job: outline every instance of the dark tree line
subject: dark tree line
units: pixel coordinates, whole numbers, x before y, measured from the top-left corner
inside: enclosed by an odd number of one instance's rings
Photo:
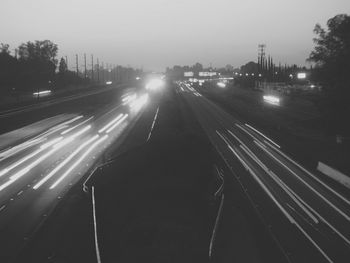
[[[322,28],[318,23],[314,28],[314,32],[317,36],[314,40],[316,46],[310,55],[309,60],[315,63],[315,74],[322,84],[324,88],[324,99],[320,106],[328,122],[327,125],[330,129],[330,131],[335,133],[349,136],[350,132],[350,124],[349,120],[350,110],[350,16],[344,14],[340,14],[328,20],[327,25],[327,29]]]
[[[69,72],[64,59],[61,59],[58,73],[56,73],[57,64],[58,64],[57,56],[58,46],[49,40],[42,41],[29,41],[20,45],[16,50],[15,55],[11,55],[9,44],[0,44],[0,89],[8,91],[19,90],[25,90],[30,91],[39,87],[53,86],[57,87],[70,84],[76,84],[82,81],[79,77],[75,76],[73,72]]]

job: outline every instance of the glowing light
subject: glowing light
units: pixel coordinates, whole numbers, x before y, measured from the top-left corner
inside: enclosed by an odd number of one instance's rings
[[[4,169],[0,171],[0,177],[4,175],[18,166],[35,156],[49,147],[54,144],[61,140],[62,140],[63,137],[58,137],[60,138],[56,138],[48,142],[43,145],[37,150],[30,154],[24,157],[18,161],[12,164]]]
[[[101,133],[104,132],[106,130],[110,127],[116,122],[123,117],[124,114],[119,114],[118,116],[106,125],[101,129],[97,132]]]
[[[125,114],[121,119],[117,121],[114,125],[107,130],[106,133],[109,133],[113,130],[121,123],[128,117],[128,114]]]
[[[145,90],[149,90],[154,91],[158,90],[164,85],[164,81],[163,81],[160,79],[154,79],[152,80],[147,84],[145,88],[147,89]]]
[[[106,85],[111,85],[112,83],[112,81],[106,81]]]
[[[226,86],[226,84],[222,82],[218,82],[217,85],[217,86],[221,88],[225,88]]]
[[[278,106],[280,105],[280,98],[276,97],[277,96],[268,95],[264,95],[263,97],[264,101],[270,104]]]
[[[140,110],[141,107],[147,103],[148,99],[148,94],[145,94],[143,95],[137,99],[131,102],[130,105],[131,110],[137,111]]]
[[[140,77],[136,77],[136,80],[140,80]]]
[[[302,72],[300,73],[298,73],[297,76],[298,79],[305,79],[306,77],[306,73]]]
[[[38,138],[31,140],[27,141],[15,146],[3,151],[3,152],[0,153],[0,160],[4,160],[16,154],[17,153],[26,149],[40,143],[45,140],[47,139],[45,138]]]
[[[101,143],[108,138],[108,135],[106,135],[104,136],[92,144],[77,161],[61,176],[53,185],[51,185],[50,189],[52,189],[56,187],[64,178],[68,176],[71,171],[77,166],[87,157],[89,153]]]
[[[91,125],[89,125],[85,127],[79,131],[72,135],[66,138],[60,142],[54,145],[53,147],[56,148],[60,148],[66,145],[71,142],[77,137],[89,130],[91,127]]]
[[[91,117],[82,122],[66,130],[62,132],[61,131],[61,135],[63,135],[75,129],[85,123],[92,119],[94,117]]]
[[[43,184],[47,181],[54,175],[74,157],[86,146],[93,142],[94,141],[99,137],[99,135],[95,135],[95,136],[91,138],[85,142],[81,145],[72,153],[61,163],[56,167],[47,175],[34,186],[33,189],[37,189]]]
[[[188,72],[184,72],[184,77],[193,77],[194,75],[194,73],[190,71]]]
[[[134,101],[137,97],[136,93],[132,93],[134,94],[128,95],[122,98],[123,105],[129,104],[130,102]]]
[[[34,96],[38,96],[46,94],[50,94],[51,92],[51,90],[43,90],[45,91],[35,92],[33,94]]]

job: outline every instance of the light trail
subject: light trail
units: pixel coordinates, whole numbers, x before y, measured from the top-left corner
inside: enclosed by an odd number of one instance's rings
[[[45,138],[38,138],[36,139],[27,141],[15,146],[8,149],[0,153],[0,161],[2,161],[22,151],[40,143],[47,139]]]
[[[0,171],[0,177],[6,174],[10,171],[12,170],[23,163],[37,155],[52,145],[62,140],[64,138],[62,137],[58,137],[42,145],[39,149],[28,155],[24,157],[18,161],[12,164],[6,168]]]
[[[0,186],[0,191],[1,191],[22,177],[26,174],[34,167],[43,161],[51,155],[57,151],[62,147],[65,145],[63,144],[62,143],[61,147],[55,147],[37,159],[33,162],[10,177],[10,178],[7,182]]]
[[[62,132],[61,131],[61,135],[63,135],[79,127],[93,118],[93,116],[80,123]]]
[[[110,127],[121,118],[122,118],[124,114],[119,114],[118,116],[106,125],[101,129],[97,132],[101,133],[104,132],[106,130]]]
[[[268,188],[261,180],[257,174],[250,168],[246,161],[243,160],[243,156],[240,156],[238,151],[236,152],[228,143],[228,147],[235,156],[239,159],[242,164],[248,171],[253,177],[255,180],[261,187],[264,191],[271,199],[280,210],[286,217],[290,222],[292,224],[296,226],[301,232],[314,246],[322,255],[328,262],[334,262],[329,257],[321,248],[311,237],[299,224],[289,212],[281,205]],[[227,143],[227,142],[218,131],[216,131],[219,136]]]
[[[79,131],[72,135],[71,135],[60,142],[54,145],[54,148],[60,148],[68,143],[73,141],[74,139],[87,131],[91,128],[91,125],[89,125],[85,127]]]
[[[95,136],[91,138],[85,142],[81,145],[72,153],[62,162],[47,175],[35,185],[34,185],[33,189],[35,190],[37,189],[54,175],[64,166],[80,152],[81,150],[92,142],[96,140],[99,136],[100,135],[95,135]]]
[[[128,114],[126,114],[119,120],[111,127],[106,131],[107,134],[111,132],[113,130],[120,124],[128,117]]]
[[[303,183],[313,192],[323,200],[331,207],[340,214],[348,221],[350,221],[350,217],[344,212],[336,206],[330,201],[315,189],[310,185],[303,179],[297,174],[292,170],[285,164],[277,158],[265,148],[261,147],[258,143],[257,145],[262,149],[269,155],[277,162],[281,165],[297,178],[297,179]]]
[[[279,145],[272,140],[256,129],[248,124],[245,124],[245,125],[260,135],[276,146],[276,147],[281,148]]]
[[[350,200],[349,200],[340,194],[329,186],[323,182],[318,178],[295,161],[288,156],[280,150],[275,147],[271,145],[270,145],[272,149],[273,149],[284,157],[307,174],[312,178],[322,185],[324,187],[327,189],[343,201],[349,205],[350,205]]]
[[[108,135],[104,135],[104,136],[92,144],[84,153],[67,171],[53,184],[51,185],[50,189],[52,189],[56,187],[64,178],[68,176],[70,172],[84,160],[88,154],[102,142],[108,138]]]

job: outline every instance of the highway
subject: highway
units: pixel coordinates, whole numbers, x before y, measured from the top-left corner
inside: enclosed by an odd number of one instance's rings
[[[79,106],[81,96],[76,96],[71,98],[58,100],[56,107],[62,111],[57,115],[48,117],[24,127],[7,133],[0,136],[0,232],[1,262],[7,262],[13,260],[16,255],[26,244],[45,221],[58,203],[73,185],[79,181],[93,166],[107,158],[106,151],[111,144],[116,144],[136,121],[142,112],[149,99],[148,93],[133,89],[125,89],[118,99],[101,107],[100,103],[92,110],[83,110]],[[12,120],[14,114],[19,115],[18,119],[24,118],[21,114],[35,114],[28,108],[2,114],[2,121],[5,125]],[[111,89],[107,89],[103,95],[98,92],[89,93],[90,96],[98,102],[99,96],[111,96]],[[75,111],[68,110],[59,103],[70,103],[75,107]],[[45,111],[45,107],[41,104],[40,109]],[[38,106],[33,106],[36,111]]]
[[[176,91],[190,106],[210,140],[225,161],[226,165],[230,168],[232,174],[230,179],[240,184],[250,202],[284,254],[288,261],[293,262],[347,262],[350,257],[350,203],[349,199],[336,191],[289,157],[279,145],[256,128],[251,124],[243,122],[234,118],[215,104],[207,99],[189,84],[184,82],[177,82]]]

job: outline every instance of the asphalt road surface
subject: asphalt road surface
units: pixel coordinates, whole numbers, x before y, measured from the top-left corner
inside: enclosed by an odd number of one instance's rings
[[[150,94],[134,89],[110,90],[50,105],[3,115],[0,130],[7,133],[0,135],[0,232],[1,262],[9,262],[25,246],[71,187],[83,178],[90,169],[98,163],[109,158],[106,154],[107,149],[116,148],[126,138],[125,133],[133,134],[132,141],[146,141],[151,139],[153,130],[161,110]],[[278,143],[267,137],[251,124],[244,123],[234,118],[218,106],[207,99],[187,84],[179,82],[175,88],[177,95],[187,103],[209,138],[231,171],[230,180],[241,186],[254,209],[269,230],[279,248],[291,262],[346,262],[350,255],[350,201],[297,163],[285,154]],[[148,111],[142,122],[137,121],[145,110]],[[139,133],[140,125],[146,127],[146,132]]]
[[[32,115],[47,111],[57,112],[57,114],[0,136],[1,145],[0,158],[0,232],[1,262],[10,261],[32,236],[50,214],[59,201],[72,186],[81,179],[92,166],[106,158],[104,152],[111,144],[115,144],[121,136],[137,119],[149,99],[148,94],[135,89],[115,90],[105,89],[100,92],[88,93],[89,97],[81,96],[60,100],[56,104],[54,110],[43,107],[14,111],[9,115],[4,113],[1,120],[4,126],[20,125],[22,119],[25,123],[25,114]],[[88,102],[88,107],[80,106]],[[108,98],[111,96],[118,99],[112,100]],[[104,101],[109,101],[105,105]]]
[[[253,124],[243,123],[234,118],[219,107],[204,97],[188,84],[183,82],[178,82],[177,91],[186,100],[193,110],[212,143],[217,149],[246,193],[251,202],[265,223],[271,230],[273,236],[280,247],[291,262],[347,262],[350,257],[350,201],[286,155],[279,145],[255,128]]]

